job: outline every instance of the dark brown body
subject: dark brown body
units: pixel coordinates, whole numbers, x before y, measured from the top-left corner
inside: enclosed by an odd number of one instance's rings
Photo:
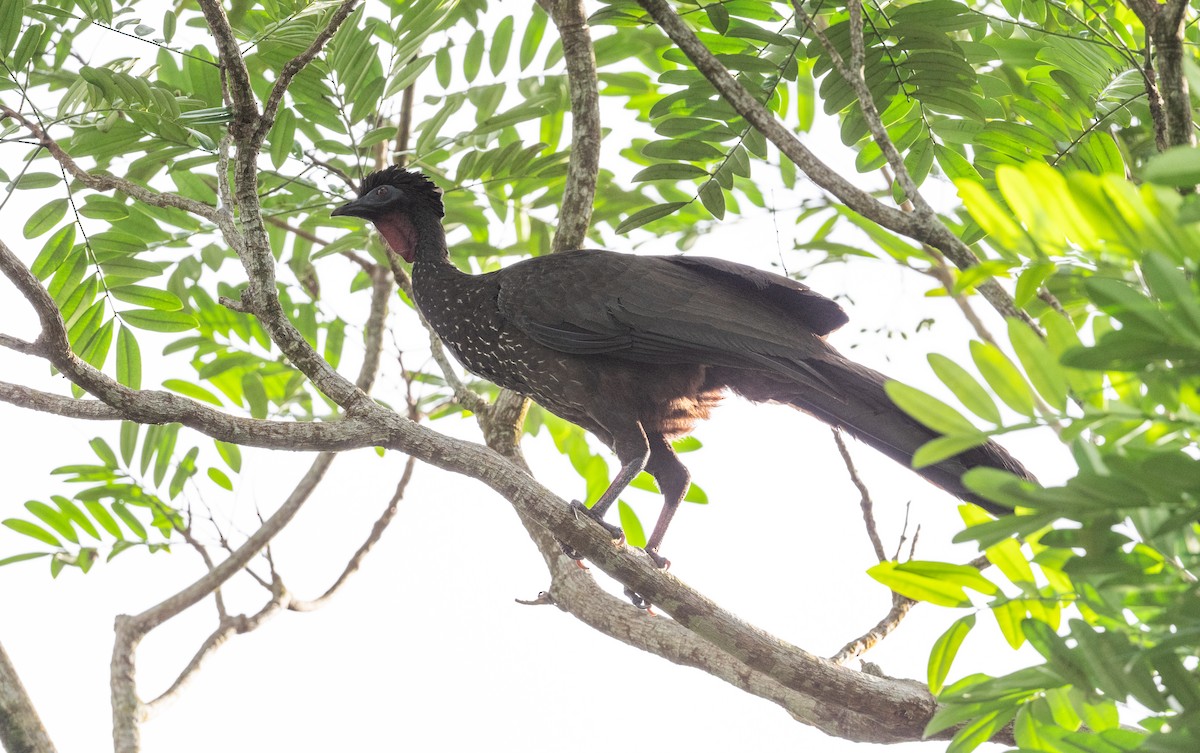
[[[825,336],[848,320],[837,304],[791,279],[717,259],[625,255],[604,251],[572,251],[527,260],[486,275],[467,275],[449,263],[442,224],[440,194],[420,175],[395,169],[367,176],[361,198],[337,211],[371,219],[396,252],[413,262],[413,292],[418,307],[457,359],[471,372],[531,398],[550,411],[592,432],[617,454],[623,468],[591,510],[598,519],[643,467],[658,480],[665,506],[646,547],[654,559],[666,563],[656,551],[691,478],[669,443],[689,433],[730,390],[751,400],[784,402],[845,430],[907,466],[918,447],[939,435],[901,412],[884,393],[885,376],[846,359],[825,341]],[[956,496],[1001,511],[963,488],[960,476],[971,467],[986,465],[1029,476],[1004,449],[990,442],[917,472]]]

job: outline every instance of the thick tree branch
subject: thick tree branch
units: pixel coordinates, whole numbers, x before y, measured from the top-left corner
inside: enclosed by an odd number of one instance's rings
[[[599,167],[601,136],[595,56],[583,0],[538,0],[538,4],[549,14],[559,32],[568,76],[572,119],[572,138],[567,179],[558,224],[553,243],[553,251],[559,251],[580,248],[584,243],[591,219]]]
[[[35,708],[4,648],[0,644],[0,746],[8,753],[55,753],[55,748],[37,713]]]
[[[595,566],[651,600],[685,630],[676,636],[677,646],[711,645],[744,667],[723,672],[725,677],[748,671],[763,676],[751,683],[773,698],[767,678],[796,694],[787,709],[799,719],[834,734],[860,740],[891,741],[918,739],[936,704],[918,683],[877,678],[842,668],[785,643],[741,621],[651,562],[643,552],[616,545],[597,523],[574,514],[569,506],[509,461],[481,446],[441,436],[369,401],[359,418],[325,424],[284,424],[229,417],[206,408],[190,412],[190,401],[163,393],[153,395],[125,388],[78,360],[67,347],[62,322],[48,295],[1,242],[0,267],[32,301],[48,330],[38,337],[39,346],[64,374],[134,420],[181,421],[200,416],[195,427],[214,437],[254,446],[286,447],[290,431],[345,447],[378,445],[408,453],[443,469],[476,478],[510,501],[524,520],[532,522],[544,553],[560,541],[585,554]],[[203,598],[239,571],[298,510],[305,497],[297,491],[245,544],[195,583],[138,616],[119,618],[113,659],[114,717],[122,726],[115,731],[118,751],[136,751],[137,731],[126,722],[141,713],[133,683],[135,675],[134,650],[145,632]],[[617,638],[632,628],[633,620],[654,619],[610,597],[575,602],[569,589],[558,600],[573,614],[585,615],[598,601],[623,619],[596,620],[596,624]],[[300,487],[307,488],[323,473],[333,455],[322,454]],[[185,409],[182,416],[169,413],[171,405]],[[673,652],[655,651],[671,659]],[[560,553],[554,559],[568,565]]]
[[[1184,30],[1188,0],[1167,0],[1163,4],[1152,0],[1125,0],[1125,4],[1133,11],[1146,31],[1148,42],[1143,70],[1156,137],[1156,146],[1161,151],[1173,146],[1194,144],[1194,138],[1188,81],[1183,72]],[[1158,61],[1157,72],[1151,58],[1151,48]]]
[[[259,112],[250,81],[250,77],[239,49],[237,40],[220,0],[197,0],[215,42],[220,62],[225,93],[232,112],[232,119],[229,129],[235,140],[240,140],[253,134],[258,122]]]
[[[0,381],[0,400],[19,407],[71,418],[90,420],[119,420],[125,418],[120,411],[98,400],[78,400],[41,391],[20,385]]]

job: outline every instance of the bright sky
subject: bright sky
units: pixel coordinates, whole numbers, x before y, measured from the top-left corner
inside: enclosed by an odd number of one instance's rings
[[[309,614],[285,614],[218,650],[176,704],[142,727],[145,751],[357,750],[494,748],[586,752],[631,745],[644,750],[865,751],[796,723],[783,710],[692,669],[678,667],[595,633],[555,608],[517,605],[549,585],[544,566],[507,503],[480,484],[419,465],[398,517],[363,569],[325,609]],[[887,614],[889,594],[862,573],[874,560],[861,521],[857,497],[826,428],[807,416],[776,406],[751,406],[734,398],[695,434],[705,447],[683,458],[712,501],[707,507],[684,505],[663,546],[676,575],[751,622],[815,654],[830,655]],[[170,555],[129,552],[85,575],[71,568],[51,582],[43,560],[0,568],[6,607],[0,614],[0,634],[61,753],[85,753],[109,746],[108,668],[114,615],[142,611],[203,574],[199,559],[184,547]],[[920,299],[929,282],[881,264],[858,263],[821,270],[808,281],[826,294],[846,293],[851,323],[832,340],[845,352],[896,377],[932,389],[924,355],[936,350],[965,360],[965,342],[952,304]],[[402,472],[404,456],[361,451],[340,457],[317,493],[272,549],[287,587],[307,599],[323,591],[367,533]],[[117,424],[82,424],[0,404],[0,463],[5,479],[0,518],[22,514],[22,503],[65,491],[48,473],[58,465],[91,461],[87,440],[100,435],[116,446]],[[976,551],[945,544],[960,527],[954,500],[861,444],[850,445],[876,500],[881,536],[895,548],[908,500],[921,529],[918,557],[967,562]],[[256,507],[268,515],[294,485],[312,456],[249,450],[236,497],[220,496],[211,485],[185,493],[192,504],[210,503],[224,520],[250,527]],[[762,214],[712,230],[693,251],[769,268],[781,255],[794,267],[809,263],[792,251],[794,217]],[[215,611],[208,601],[150,635],[138,652],[140,689],[146,700],[166,688],[215,624]],[[929,645],[961,613],[922,605],[913,611],[898,632],[865,657],[891,675],[924,679]],[[1017,664],[988,615],[981,615],[981,627],[969,637],[951,678],[977,671],[1004,673]],[[581,494],[582,483],[544,435],[525,443],[538,479],[567,499]],[[21,238],[24,217],[48,198],[19,195],[3,211],[2,239],[30,263],[45,240]],[[69,394],[65,385],[34,360],[0,349],[0,379]],[[1054,481],[1065,452],[1053,440],[1036,437],[1007,443],[1038,476]],[[4,279],[0,284],[0,332],[32,339],[37,333],[28,307]],[[255,612],[265,599],[262,590],[241,578],[226,592],[231,611]],[[339,299],[338,271],[324,272],[325,305],[356,317],[359,307]],[[407,323],[397,339],[411,366],[424,335]],[[399,388],[399,369],[389,346],[380,383],[386,394]],[[477,440],[474,421],[439,421],[436,429]],[[0,530],[0,557],[27,550],[26,540]],[[821,153],[834,152],[835,133],[819,133],[806,140]],[[631,498],[648,524],[658,512],[656,498]],[[163,343],[147,333],[141,349],[149,362]],[[642,252],[673,253],[670,240],[644,245]],[[888,747],[892,751],[938,750],[942,743]],[[911,332],[928,315],[938,319],[933,331]],[[143,382],[153,388],[169,373],[150,370]],[[211,442],[184,431],[179,447]],[[777,191],[775,201],[793,207],[799,200]],[[907,340],[878,335],[879,330],[911,333]],[[358,362],[348,353],[342,368],[352,374]],[[611,136],[604,147],[610,157],[620,144]],[[858,181],[877,187],[877,175]]]

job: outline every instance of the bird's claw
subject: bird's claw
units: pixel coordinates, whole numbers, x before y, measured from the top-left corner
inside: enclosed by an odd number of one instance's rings
[[[581,513],[597,523],[607,530],[614,540],[624,540],[624,533],[620,526],[608,523],[593,513],[592,509],[576,500],[571,502],[571,507],[575,512],[577,517]]]
[[[584,559],[584,555],[572,547],[563,543],[559,543],[564,554],[571,559],[578,562]]]
[[[640,609],[646,610],[650,610],[652,605],[647,599],[634,591],[630,588],[626,587],[624,591],[625,596],[629,599],[634,606]]]
[[[645,551],[657,568],[665,570],[669,569],[671,564],[670,560],[661,555],[654,549],[646,549]]]

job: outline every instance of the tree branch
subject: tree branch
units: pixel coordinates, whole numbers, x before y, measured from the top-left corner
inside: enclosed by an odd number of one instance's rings
[[[217,209],[201,202],[171,192],[159,192],[124,179],[109,175],[95,175],[81,168],[62,147],[37,124],[18,112],[0,103],[0,115],[14,119],[29,130],[40,146],[46,149],[68,174],[88,187],[100,192],[114,190],[141,202],[154,206],[181,209],[218,224],[221,220]]]
[[[749,92],[725,68],[665,0],[637,0],[641,5],[732,107],[797,165],[817,185],[866,218],[887,229],[939,249],[961,269],[967,269],[980,263],[974,253],[933,214],[907,213],[881,203],[868,193],[852,184],[814,155]],[[1036,324],[1015,306],[1011,296],[993,279],[978,285],[979,292],[1001,315],[1018,317],[1036,329]]]
[[[136,648],[147,633],[205,598],[248,564],[278,532],[286,526],[307,500],[322,478],[335,457],[335,453],[321,453],[297,486],[278,510],[226,559],[193,583],[154,606],[134,616],[118,615],[115,621],[115,639],[110,671],[112,701],[114,746],[116,753],[137,753],[140,747],[140,734],[137,721],[144,718],[145,710],[136,693]]]
[[[140,706],[140,714],[137,721],[142,724],[172,705],[203,665],[209,656],[234,636],[251,632],[259,627],[286,606],[289,598],[288,594],[281,589],[275,589],[279,592],[274,594],[264,607],[252,615],[238,615],[221,619],[216,630],[207,637],[188,664],[168,689],[151,701]]]
[[[55,753],[55,748],[37,713],[35,708],[4,648],[0,644],[0,746],[9,753]]]
[[[286,92],[292,81],[319,53],[358,4],[358,0],[343,0],[329,20],[306,49],[285,64],[274,84],[263,109],[253,140],[260,146],[274,122],[276,114]]]
[[[583,245],[590,224],[599,169],[601,136],[595,56],[583,0],[538,0],[538,4],[550,15],[560,35],[568,77],[572,118],[572,138],[567,179],[553,245],[553,251],[576,249]]]
[[[344,584],[353,574],[359,570],[364,559],[378,542],[393,519],[410,481],[415,467],[415,458],[410,456],[406,464],[402,475],[388,504],[373,526],[367,538],[347,563],[341,574],[329,588],[317,598],[309,600],[290,599],[287,604],[288,610],[301,612],[314,611],[323,606]]]

